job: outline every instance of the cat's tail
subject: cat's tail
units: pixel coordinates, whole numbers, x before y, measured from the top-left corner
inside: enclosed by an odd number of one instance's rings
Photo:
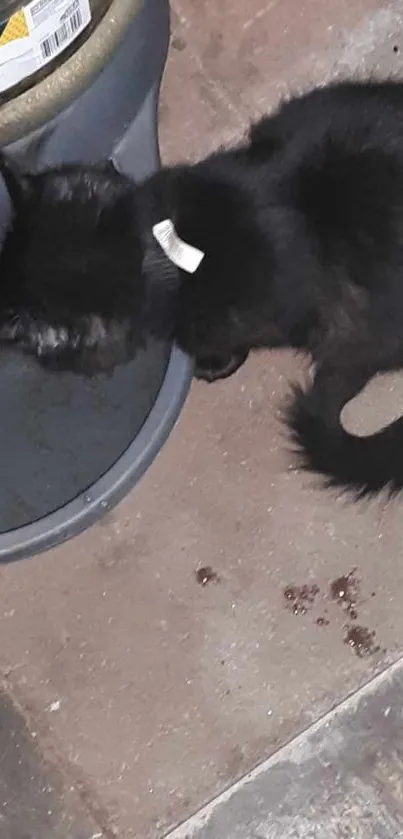
[[[375,495],[384,489],[390,497],[403,489],[403,416],[380,431],[367,437],[358,437],[346,431],[342,426],[340,417],[331,421],[325,415],[312,389],[305,392],[297,385],[293,391],[293,397],[286,410],[286,421],[291,431],[293,441],[299,454],[302,467],[324,476],[326,485],[350,491],[357,499]]]

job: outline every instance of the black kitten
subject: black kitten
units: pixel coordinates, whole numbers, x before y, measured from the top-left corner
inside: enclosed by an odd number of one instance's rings
[[[339,413],[376,372],[403,367],[403,83],[344,83],[313,91],[282,106],[277,113],[254,126],[245,145],[215,154],[199,164],[163,170],[139,188],[111,169],[70,167],[22,178],[6,168],[5,174],[15,204],[15,220],[1,260],[0,271],[4,315],[2,333],[48,360],[85,370],[106,367],[132,355],[150,332],[165,338],[174,329],[175,338],[195,359],[199,376],[209,380],[232,374],[253,348],[291,347],[311,354],[316,368],[315,378],[305,393],[296,388],[287,418],[307,467],[324,474],[329,483],[347,487],[364,496],[387,486],[391,492],[403,488],[403,419],[370,438],[356,438],[343,430]],[[164,219],[171,219],[180,238],[205,253],[194,275],[173,265],[152,236],[153,224]]]
[[[63,166],[35,175],[20,172],[12,162],[3,158],[0,165],[14,207],[14,216],[0,256],[0,341],[19,343],[22,348],[40,358],[41,362],[55,369],[73,370],[89,374],[109,370],[132,357],[138,348],[144,346],[151,332],[163,340],[172,335],[174,302],[170,282],[172,272],[159,248],[148,248],[148,232],[146,226],[141,227],[142,211],[138,205],[139,190],[110,164],[84,168],[77,165]],[[162,285],[154,295],[154,275]]]

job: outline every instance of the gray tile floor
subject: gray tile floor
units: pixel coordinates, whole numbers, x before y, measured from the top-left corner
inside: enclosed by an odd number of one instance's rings
[[[376,678],[301,735],[207,806],[192,819],[169,835],[171,839],[285,839],[397,839],[403,835],[403,666],[400,662]]]
[[[75,785],[71,783],[65,772],[59,772],[51,755],[45,757],[36,732],[28,726],[20,708],[16,707],[8,695],[1,690],[0,695],[0,834],[3,839],[98,839],[105,835],[99,831],[99,814],[93,816]]]

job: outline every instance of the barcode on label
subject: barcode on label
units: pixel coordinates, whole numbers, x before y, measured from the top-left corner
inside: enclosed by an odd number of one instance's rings
[[[47,60],[59,52],[62,47],[66,45],[66,42],[73,40],[76,35],[83,25],[83,20],[81,10],[77,9],[61,26],[45,39],[40,44],[42,59]]]

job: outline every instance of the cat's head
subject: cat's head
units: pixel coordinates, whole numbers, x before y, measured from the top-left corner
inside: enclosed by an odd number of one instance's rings
[[[13,341],[51,366],[89,372],[111,369],[120,361],[131,357],[143,340],[143,319],[146,291],[143,267],[144,249],[139,229],[135,189],[131,181],[108,164],[96,166],[65,165],[36,174],[24,174],[13,162],[1,156],[0,167],[12,204],[11,227],[0,254],[0,342]]]

